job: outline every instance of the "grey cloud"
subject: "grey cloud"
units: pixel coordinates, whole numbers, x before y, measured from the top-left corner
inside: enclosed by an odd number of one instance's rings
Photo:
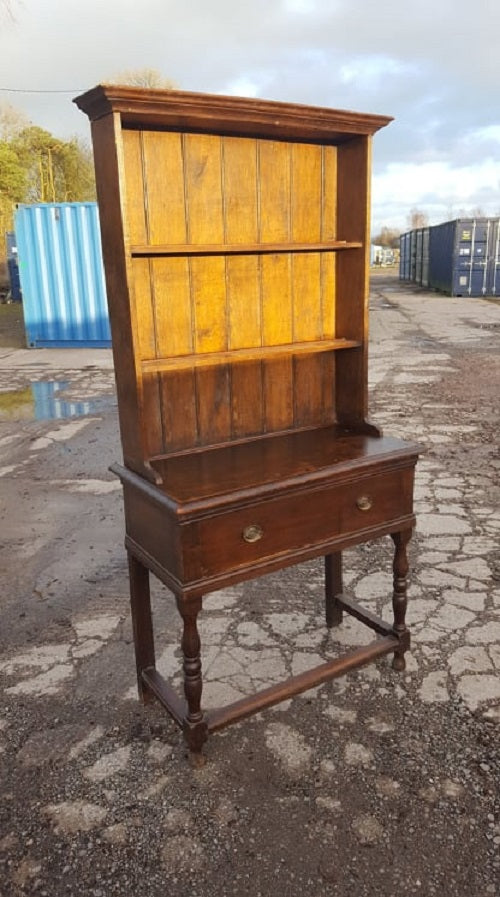
[[[498,141],[478,136],[480,130],[499,122],[498,85],[500,81],[500,3],[496,0],[483,0],[477,5],[464,0],[424,0],[406,5],[399,0],[349,0],[255,0],[250,4],[224,0],[105,0],[25,0],[16,7],[17,22],[2,29],[0,36],[0,86],[55,89],[86,89],[122,70],[145,67],[157,68],[186,90],[231,91],[237,84],[255,85],[256,94],[270,98],[394,115],[396,121],[375,138],[374,171],[382,173],[391,162],[409,163],[440,160],[454,166],[473,165],[487,155],[498,159]],[[74,132],[88,134],[88,122],[71,104],[71,94],[4,94],[0,97],[26,110],[33,121],[65,137]]]

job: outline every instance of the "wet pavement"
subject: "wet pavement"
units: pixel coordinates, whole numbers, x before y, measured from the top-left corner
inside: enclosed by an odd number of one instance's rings
[[[137,893],[185,895],[268,894],[279,878],[281,894],[300,895],[428,894],[485,897],[496,893],[499,848],[497,743],[500,718],[500,460],[498,446],[500,363],[500,304],[474,299],[450,299],[401,286],[394,278],[373,279],[371,304],[370,415],[388,433],[423,444],[416,480],[417,528],[410,551],[412,571],[408,618],[414,639],[404,675],[394,674],[387,659],[309,692],[210,738],[205,768],[191,771],[178,730],[156,706],[143,710],[136,701],[120,488],[106,468],[120,455],[111,355],[107,350],[0,350],[0,412],[13,399],[0,429],[3,596],[0,639],[1,747],[5,778],[0,838],[5,894],[98,895]],[[351,618],[329,633],[324,626],[321,563],[311,563],[207,596],[201,620],[206,707],[230,701],[323,662],[344,647],[367,643],[372,634]],[[391,548],[388,539],[344,553],[347,588],[366,606],[390,620]],[[179,625],[172,596],[156,583],[153,589],[159,670],[180,685]],[[36,414],[36,393],[47,391],[54,411],[46,420]]]

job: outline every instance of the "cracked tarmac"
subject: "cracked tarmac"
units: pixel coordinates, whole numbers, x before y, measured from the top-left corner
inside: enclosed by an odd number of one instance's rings
[[[371,286],[370,415],[388,433],[423,444],[416,480],[417,530],[412,541],[408,619],[413,635],[405,673],[395,675],[386,659],[286,702],[209,739],[207,766],[196,772],[189,767],[179,731],[156,705],[142,709],[136,698],[120,488],[106,467],[120,456],[116,408],[107,406],[91,416],[47,421],[8,418],[1,424],[0,447],[3,594],[0,639],[0,758],[4,799],[0,808],[0,895],[164,895],[258,894],[318,895],[425,894],[484,897],[497,894],[500,836],[498,813],[498,724],[500,720],[500,458],[498,448],[500,361],[498,334],[500,304],[476,299],[450,299],[399,284],[395,278],[377,276]],[[351,617],[335,630],[324,629],[321,562],[313,562],[207,596],[200,620],[206,706],[226,703],[330,658],[342,647],[365,644],[372,634]],[[114,396],[112,364],[107,350],[0,350],[0,390],[23,390],[30,381],[69,381],[64,397],[69,403]],[[368,608],[390,619],[391,545],[383,540],[345,552],[345,586]],[[158,668],[180,687],[179,622],[172,595],[154,583]]]

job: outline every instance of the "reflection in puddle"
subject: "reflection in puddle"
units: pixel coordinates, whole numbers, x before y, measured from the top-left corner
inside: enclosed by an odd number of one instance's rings
[[[70,386],[70,381],[40,381],[31,383],[29,387],[19,390],[0,393],[0,420],[44,420],[61,419],[85,415],[105,410],[116,404],[115,396],[108,396],[86,401],[69,401],[59,395]]]

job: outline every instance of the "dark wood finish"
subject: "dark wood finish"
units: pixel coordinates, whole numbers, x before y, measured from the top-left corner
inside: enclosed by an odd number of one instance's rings
[[[167,710],[177,724],[182,728],[188,712],[186,701],[181,699],[173,687],[168,684],[158,671],[152,666],[142,670],[142,679],[147,687]]]
[[[189,131],[243,135],[260,135],[267,138],[292,139],[338,143],[352,139],[353,135],[366,134],[371,135],[392,121],[392,117],[263,100],[249,101],[245,98],[178,91],[146,90],[132,87],[100,85],[75,99],[76,103],[93,121],[117,112],[125,126],[143,126],[145,122],[150,126],[170,128],[180,132]]]
[[[341,658],[329,661],[310,670],[290,678],[284,682],[261,691],[250,698],[245,698],[225,707],[208,713],[207,718],[208,732],[215,731],[298,694],[359,668],[391,652],[398,643],[397,637],[389,635],[385,638],[378,639],[366,646],[346,652]]]
[[[356,426],[367,418],[367,372],[368,288],[370,240],[368,203],[371,145],[368,138],[360,138],[338,148],[338,232],[362,243],[362,248],[337,256],[337,267],[336,332],[351,340],[359,340],[361,345],[344,358],[336,357],[337,409],[337,421],[349,426]]]
[[[345,595],[338,595],[337,601],[341,609],[345,611],[376,632],[380,635],[387,636],[394,632],[394,626],[382,620],[369,610],[360,606],[357,602]],[[402,634],[397,633],[398,637]]]
[[[335,626],[340,625],[343,619],[342,606],[339,600],[342,594],[342,556],[340,552],[325,556],[325,608],[326,624],[329,629]]]
[[[409,646],[408,641],[403,638],[408,632],[405,621],[407,606],[407,578],[409,567],[407,555],[407,546],[413,532],[409,528],[402,531],[391,534],[395,547],[395,552],[393,566],[393,592],[394,632],[400,639],[400,647],[394,652],[393,666],[395,670],[401,671],[405,670],[405,652]]]
[[[412,502],[416,447],[385,436],[367,420],[367,314],[371,137],[390,118],[258,100],[101,85],[75,101],[91,118],[124,462],[112,468],[122,480],[139,693],[146,700],[154,695],[182,728],[192,757],[199,758],[207,734],[393,651],[395,669],[403,669],[410,636],[405,624],[407,563],[406,548],[414,522]],[[376,641],[224,708],[205,713],[202,704],[202,653],[197,623],[203,596],[212,591],[324,555],[326,626],[340,625],[345,611],[379,634]],[[394,539],[394,624],[386,623],[342,593],[342,550],[389,534]],[[183,622],[182,644],[185,700],[156,672],[148,579],[150,571],[174,592]]]
[[[136,661],[138,688],[142,699],[146,704],[151,698],[151,692],[142,676],[143,671],[148,668],[155,668],[155,653],[149,582],[149,570],[131,554],[128,555],[131,613],[134,641],[136,648]]]
[[[183,622],[183,633],[181,643],[183,655],[184,689],[187,705],[187,711],[183,723],[184,735],[192,753],[200,753],[207,736],[207,727],[201,707],[202,685],[200,639],[197,627],[197,617],[201,607],[201,598],[194,602],[187,603],[178,598],[178,606]]]

